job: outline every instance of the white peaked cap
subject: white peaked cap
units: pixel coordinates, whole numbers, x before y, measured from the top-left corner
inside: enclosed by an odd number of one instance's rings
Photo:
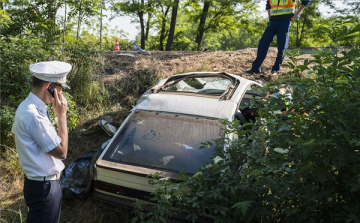
[[[72,67],[69,63],[58,61],[47,61],[45,62],[41,62],[33,64],[29,66],[30,71],[33,75],[39,79],[46,81],[55,83],[60,84],[64,87],[69,87],[66,83],[66,78],[67,74],[71,71]]]

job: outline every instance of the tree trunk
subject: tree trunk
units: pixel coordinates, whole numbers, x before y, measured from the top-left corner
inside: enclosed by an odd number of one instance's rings
[[[47,9],[48,7],[47,11],[48,9],[47,15],[48,13],[48,19],[52,21],[55,25],[55,18],[57,17],[55,17],[57,9],[56,5],[55,0],[49,0],[48,2],[48,6]]]
[[[166,20],[169,9],[169,8],[168,6],[163,14],[164,17],[162,18],[161,25],[160,35],[159,42],[159,50],[162,51],[164,50],[164,46],[163,44],[166,34],[165,35],[166,29]]]
[[[295,43],[296,47],[300,47],[301,45],[302,40],[304,35],[305,25],[306,27],[306,22],[307,22],[305,17],[303,17],[302,21],[300,20],[297,21],[296,37],[296,41]]]
[[[296,46],[298,45],[299,37],[299,21],[296,21],[296,38],[295,42]]]
[[[45,38],[45,41],[44,48],[47,49],[49,48],[49,44],[50,46],[53,40],[54,42],[54,38],[56,31],[56,12],[58,8],[56,0],[48,0],[46,6],[47,19],[46,20],[47,27],[48,27],[46,32],[47,34]]]
[[[299,37],[298,44],[297,42],[297,47],[299,47],[303,44],[301,44],[304,34],[305,31],[303,30],[305,30],[306,18],[304,18],[304,21],[302,25],[301,31]]]
[[[179,0],[174,0],[174,4],[175,3],[172,9],[172,15],[171,20],[170,29],[166,46],[166,51],[170,51],[173,42],[175,29],[177,16],[177,12],[179,4]]]
[[[207,0],[204,3],[203,10],[201,15],[199,24],[196,38],[195,42],[197,43],[197,51],[201,50],[200,49],[203,36],[205,29],[205,24],[207,16],[207,15],[211,2]]]
[[[140,11],[138,13],[140,24],[141,38],[140,42],[141,40],[141,48],[144,49],[145,49],[145,31],[144,22],[143,13],[144,12]]]
[[[152,14],[151,10],[147,9],[148,17],[146,24],[145,40],[146,42],[148,39],[150,30],[150,26],[152,17],[153,14]],[[153,4],[152,6],[153,2],[152,0],[148,0],[147,2],[147,6],[148,8],[152,8],[153,6]]]
[[[100,28],[99,43],[99,51],[101,51],[102,45],[102,32],[103,24],[102,26],[103,22],[102,24],[103,12],[103,8],[105,8],[105,4],[104,0],[101,0],[100,5]]]
[[[165,36],[165,23],[164,19],[165,21],[164,17],[162,20],[162,24],[160,33],[159,42],[159,48],[157,48],[161,51],[165,50],[164,49],[163,43]]]
[[[67,7],[66,0],[64,0],[65,13],[64,14],[64,20],[63,35],[63,44],[65,43],[66,29],[67,15]]]
[[[148,19],[146,23],[146,28],[145,37],[145,41],[149,40],[148,39],[149,34],[150,26],[152,15],[151,13],[148,13]]]
[[[79,7],[78,23],[77,29],[77,33],[76,42],[78,41],[80,30],[81,22],[81,18],[82,8],[81,10],[82,4],[82,0],[80,0]]]
[[[139,19],[140,23],[141,39],[141,44],[140,44],[142,49],[145,49],[145,32],[144,15],[144,10],[143,12],[144,4],[144,0],[141,0],[141,7],[139,11],[138,12]]]

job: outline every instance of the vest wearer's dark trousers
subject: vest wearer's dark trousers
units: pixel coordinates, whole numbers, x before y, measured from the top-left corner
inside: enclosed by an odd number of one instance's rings
[[[284,19],[277,21],[270,21],[261,38],[258,45],[257,57],[256,58],[252,65],[252,69],[250,70],[257,71],[261,71],[261,66],[266,57],[269,48],[276,34],[277,37],[277,43],[278,51],[277,55],[276,60],[272,68],[272,71],[278,71],[281,69],[281,65],[284,57],[284,53],[288,46],[289,38],[289,32],[291,24],[291,19]]]

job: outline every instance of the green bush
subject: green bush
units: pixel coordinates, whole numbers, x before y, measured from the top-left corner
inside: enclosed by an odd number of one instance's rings
[[[0,90],[1,94],[2,105],[17,106],[27,95],[31,89],[32,85],[32,76],[29,70],[29,65],[35,62],[47,59],[50,56],[40,47],[41,45],[38,40],[29,38],[25,40],[23,39],[12,38],[12,39],[1,38],[0,50],[1,54],[0,61],[1,78],[0,76],[1,86]]]
[[[78,44],[76,45],[70,45],[66,50],[67,54],[69,54],[70,60],[71,65],[72,64],[73,68],[71,72],[68,76],[69,81],[71,88],[70,90],[76,103],[80,105],[85,108],[101,108],[106,102],[107,96],[107,92],[105,88],[97,81],[96,76],[97,69],[100,64],[96,60],[98,53],[97,51],[87,49],[86,44]]]
[[[228,149],[216,154],[213,163],[201,168],[199,172],[184,182],[170,189],[164,183],[157,191],[153,199],[156,203],[154,211],[146,215],[136,211],[137,219],[150,222],[157,220],[167,222],[168,217],[176,211],[186,213],[188,219],[193,222],[204,216],[212,216],[215,222],[354,222],[360,222],[360,128],[358,118],[360,114],[360,49],[352,49],[333,54],[325,51],[315,52],[310,60],[303,65],[294,64],[293,75],[266,86],[265,91],[278,91],[282,88],[293,89],[291,101],[284,95],[254,101],[260,116],[255,123],[251,123],[251,131],[247,132],[238,122],[223,121],[228,127],[227,132],[235,132],[244,137],[232,142]],[[281,112],[285,105],[287,111]]]
[[[60,52],[56,52],[53,50],[47,50],[43,49],[41,41],[28,36],[26,39],[16,38],[7,38],[1,37],[2,44],[0,44],[0,50],[1,54],[0,61],[0,67],[1,73],[0,80],[1,86],[0,90],[1,98],[1,105],[0,109],[1,115],[0,119],[1,123],[1,146],[14,147],[11,137],[11,128],[14,121],[15,113],[17,107],[27,96],[31,90],[32,86],[32,75],[29,70],[29,67],[32,63],[51,60],[57,57],[63,57],[67,56]],[[69,130],[74,129],[79,120],[75,99],[69,94],[65,94],[68,101],[68,105],[69,111],[67,116],[68,118],[68,126]],[[82,82],[85,85],[95,86],[95,90],[93,90],[94,87],[90,88],[91,92],[87,92],[87,98],[97,98],[92,95],[100,90],[96,89],[97,85],[87,79],[83,79]],[[86,66],[77,66],[77,72],[82,73],[87,73],[90,69]],[[54,53],[60,54],[55,56]]]
[[[0,63],[0,69],[1,73],[0,80],[1,85],[0,89],[1,99],[1,105],[0,109],[1,115],[0,119],[1,123],[1,145],[6,145],[10,146],[13,145],[11,137],[11,127],[14,120],[15,112],[17,107],[27,96],[31,90],[32,84],[32,76],[29,70],[29,66],[32,62],[43,60],[48,56],[45,51],[41,49],[39,40],[28,38],[29,39],[8,38],[1,37],[0,52],[1,52]]]
[[[0,118],[1,126],[1,145],[6,145],[10,147],[13,147],[14,145],[11,134],[12,123],[14,122],[15,112],[15,108],[7,106],[1,106],[0,110],[1,114]]]

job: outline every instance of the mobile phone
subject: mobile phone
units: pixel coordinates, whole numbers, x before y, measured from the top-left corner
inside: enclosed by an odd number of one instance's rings
[[[47,90],[48,90],[48,91],[52,96],[54,99],[54,85],[55,84],[51,83],[50,84]]]

